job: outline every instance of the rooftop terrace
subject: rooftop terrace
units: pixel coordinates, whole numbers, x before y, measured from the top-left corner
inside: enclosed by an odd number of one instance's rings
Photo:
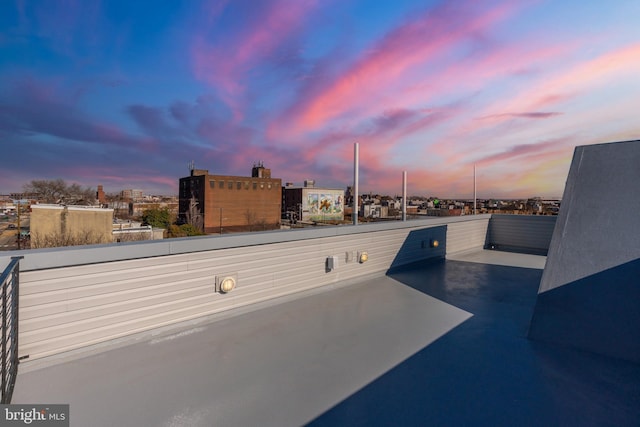
[[[628,197],[634,190],[623,182],[637,182],[638,144],[626,144],[613,157],[622,163],[607,167],[608,146],[576,151],[559,218],[490,215],[218,237],[125,245],[24,252],[20,277],[20,357],[29,357],[21,362],[12,403],[69,403],[72,426],[350,425],[640,425],[640,345],[637,272],[640,248],[627,219],[640,200],[614,213],[612,220],[603,224],[599,212],[580,205],[596,190],[602,203]],[[616,170],[616,192],[602,189],[610,177],[600,175],[593,184],[589,164]],[[220,277],[236,277],[237,288],[226,294],[220,292]],[[367,252],[368,261],[358,262],[360,253]]]
[[[513,254],[494,252],[468,254],[472,261],[423,261],[397,269],[389,274],[205,324],[196,324],[124,346],[40,369],[19,373],[13,403],[70,403],[72,425],[112,426],[223,426],[369,425],[636,425],[640,417],[640,365],[525,339],[543,270],[475,262],[478,255],[492,263],[508,263]],[[516,262],[539,264],[539,257],[522,254]]]

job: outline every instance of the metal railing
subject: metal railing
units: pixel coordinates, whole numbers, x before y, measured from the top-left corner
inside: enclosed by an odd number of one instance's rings
[[[5,404],[10,404],[16,379],[18,367],[18,335],[19,263],[23,257],[12,257],[10,262],[6,269],[0,274],[1,298],[2,335],[1,350],[1,399],[0,403]]]

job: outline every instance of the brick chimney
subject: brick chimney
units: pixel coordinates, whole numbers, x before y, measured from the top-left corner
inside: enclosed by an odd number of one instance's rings
[[[96,197],[100,205],[101,204],[102,205],[106,203],[105,193],[104,193],[102,185],[98,185],[97,188],[97,190]]]

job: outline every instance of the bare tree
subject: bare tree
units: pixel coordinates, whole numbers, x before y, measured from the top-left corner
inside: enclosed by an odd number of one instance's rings
[[[94,204],[96,199],[95,194],[95,190],[90,187],[83,188],[79,185],[75,183],[69,185],[62,179],[54,180],[33,180],[23,187],[25,192],[38,194],[39,199],[46,203],[63,203],[68,205],[89,204]]]
[[[267,222],[265,218],[262,218],[256,222],[257,229],[260,230],[267,230],[267,226],[268,226]]]
[[[129,207],[128,203],[122,197],[120,193],[109,193],[105,195],[105,199],[109,205],[113,208],[113,215],[114,219],[127,219],[130,217],[129,212]]]
[[[192,196],[189,202],[189,207],[185,215],[186,223],[193,226],[199,230],[204,231],[204,221],[199,207],[196,198]]]
[[[71,246],[95,244],[106,243],[111,243],[105,237],[98,234],[91,230],[85,230],[75,233],[64,232],[62,233],[55,233],[42,235],[37,233],[31,233],[31,248],[39,248],[56,247]]]
[[[249,231],[254,231],[259,224],[258,223],[257,213],[253,210],[247,209],[244,214],[247,226]]]

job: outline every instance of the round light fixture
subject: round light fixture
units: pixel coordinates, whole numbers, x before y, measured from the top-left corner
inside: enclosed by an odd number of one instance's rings
[[[436,248],[439,246],[439,241],[435,239],[432,239],[431,242],[431,247]]]
[[[234,278],[232,277],[225,277],[220,283],[220,292],[225,293],[231,292],[235,287],[236,286],[236,282]]]
[[[368,259],[368,253],[366,252],[360,252],[359,255],[359,263],[363,263],[367,261]]]

